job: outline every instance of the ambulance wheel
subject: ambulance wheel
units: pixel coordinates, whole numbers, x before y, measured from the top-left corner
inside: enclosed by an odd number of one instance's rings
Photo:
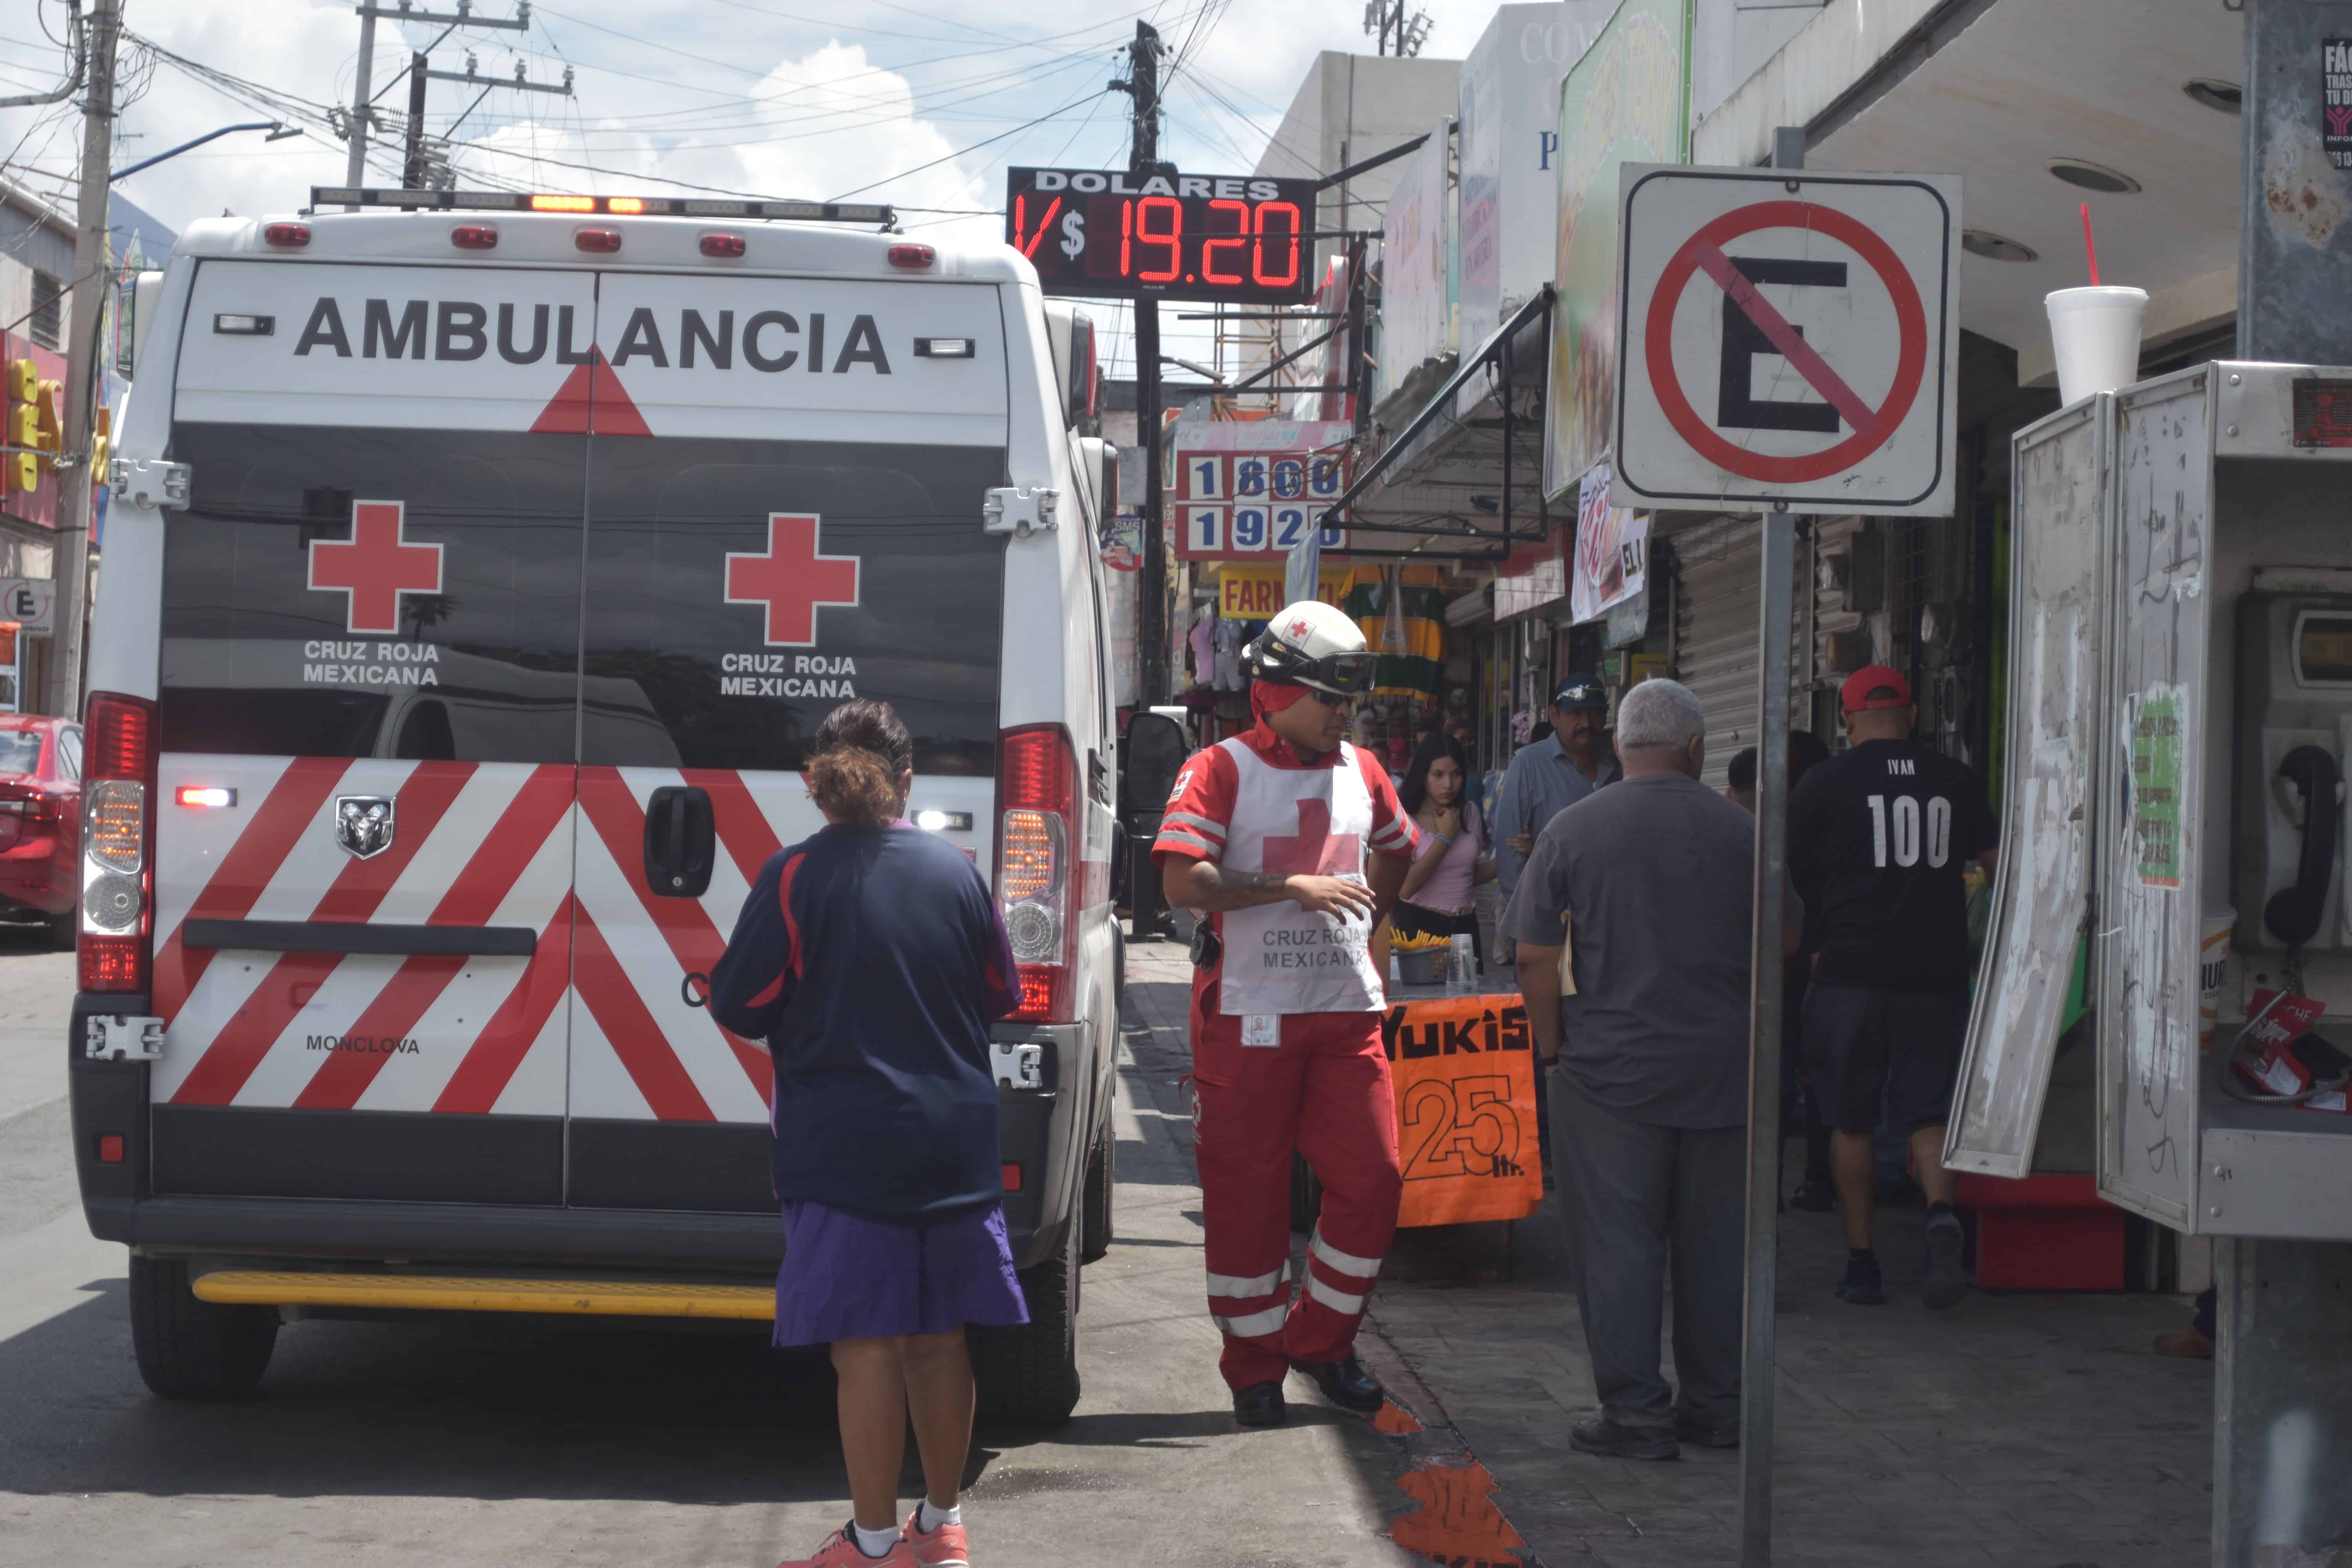
[[[280,1320],[275,1308],[218,1305],[194,1297],[186,1260],[133,1256],[130,1261],[129,1290],[133,1346],[141,1376],[153,1394],[166,1399],[222,1400],[247,1396],[255,1391],[270,1359]]]
[[[1058,1254],[1019,1275],[1031,1320],[1025,1327],[971,1329],[970,1345],[976,1382],[978,1415],[982,1420],[1011,1425],[1056,1425],[1067,1420],[1078,1401],[1080,1385],[1076,1350],[1082,1215],[1073,1215]]]
[[[1115,1180],[1115,1142],[1107,1127],[1097,1143],[1089,1160],[1083,1199],[1081,1264],[1092,1264],[1106,1257],[1114,1240],[1113,1217],[1113,1191]]]
[[[1322,1192],[1318,1178],[1303,1157],[1294,1154],[1290,1192],[1290,1227],[1294,1232],[1306,1233],[1312,1231],[1318,1218]]]

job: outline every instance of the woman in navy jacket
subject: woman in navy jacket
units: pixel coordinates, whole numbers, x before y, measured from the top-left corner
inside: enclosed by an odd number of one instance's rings
[[[770,859],[751,889],[726,952],[711,976],[711,1012],[731,1031],[768,1040],[774,1064],[774,1173],[787,1235],[778,1283],[774,1341],[780,1346],[829,1343],[839,1383],[839,1417],[856,1515],[805,1563],[808,1567],[946,1568],[967,1562],[958,1495],[971,1437],[974,1393],[964,1325],[1015,1325],[1028,1321],[1005,1233],[989,1024],[1018,1005],[1018,974],[988,885],[960,848],[902,820],[913,759],[909,734],[887,703],[859,700],[833,710],[817,732],[805,775],[828,826]],[[905,1430],[912,1417],[929,1495],[902,1528],[895,1515]]]

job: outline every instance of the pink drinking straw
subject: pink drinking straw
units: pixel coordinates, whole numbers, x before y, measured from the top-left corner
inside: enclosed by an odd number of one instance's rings
[[[2099,286],[2099,276],[2091,216],[2087,202],[2081,204],[2081,213],[2091,285],[2095,287]]]

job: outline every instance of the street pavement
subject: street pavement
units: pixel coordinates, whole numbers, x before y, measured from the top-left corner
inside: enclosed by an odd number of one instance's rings
[[[811,1546],[847,1511],[823,1366],[768,1352],[757,1338],[522,1320],[393,1325],[310,1321],[287,1328],[259,1398],[233,1405],[164,1405],[137,1381],[123,1309],[124,1252],[87,1237],[68,1165],[62,1038],[72,960],[0,932],[0,1563],[286,1564],[766,1564]],[[1597,1459],[1569,1449],[1566,1428],[1594,1402],[1555,1218],[1401,1233],[1359,1347],[1399,1402],[1375,1424],[1328,1409],[1295,1378],[1291,1426],[1244,1434],[1232,1425],[1201,1289],[1200,1200],[1190,1155],[1183,950],[1162,942],[1133,948],[1118,1126],[1117,1247],[1084,1275],[1081,1406],[1062,1429],[981,1431],[968,1494],[978,1561],[1041,1568],[1144,1560],[1175,1568],[1390,1568],[1417,1563],[1710,1568],[1737,1562],[1738,1456],[1695,1448],[1664,1464]],[[2151,1356],[2148,1338],[2186,1320],[2179,1301],[2149,1296],[1975,1295],[1950,1315],[1926,1313],[1916,1294],[1924,1266],[1916,1209],[1881,1215],[1889,1305],[1849,1309],[1829,1294],[1843,1251],[1831,1216],[1784,1215],[1780,1300],[1779,1560],[1785,1563],[2182,1568],[2207,1561],[2211,1368]]]
[[[674,1564],[761,1568],[809,1550],[848,1513],[826,1378],[820,1364],[773,1355],[760,1338],[520,1320],[407,1325],[305,1321],[287,1327],[258,1398],[226,1406],[164,1403],[149,1396],[133,1368],[124,1304],[125,1250],[88,1237],[68,1163],[62,1024],[72,988],[72,959],[0,932],[0,1563],[187,1565]],[[1030,1567],[1145,1562],[1171,1568],[1376,1568],[1419,1562],[1381,1537],[1389,1515],[1415,1506],[1396,1484],[1414,1444],[1325,1406],[1294,1379],[1294,1422],[1279,1431],[1239,1433],[1214,1367],[1217,1340],[1206,1315],[1181,1040],[1130,1031],[1118,1112],[1117,1247],[1083,1276],[1081,1405],[1074,1420],[1055,1430],[982,1429],[967,1495],[977,1562]]]

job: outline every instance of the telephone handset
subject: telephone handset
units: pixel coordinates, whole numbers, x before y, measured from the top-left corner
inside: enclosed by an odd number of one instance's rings
[[[2336,759],[2322,747],[2305,744],[2294,747],[2281,761],[2276,777],[2300,798],[2300,845],[2294,883],[2271,897],[2264,907],[2263,921],[2271,934],[2292,949],[2299,949],[2318,933],[2336,858],[2344,783]]]

